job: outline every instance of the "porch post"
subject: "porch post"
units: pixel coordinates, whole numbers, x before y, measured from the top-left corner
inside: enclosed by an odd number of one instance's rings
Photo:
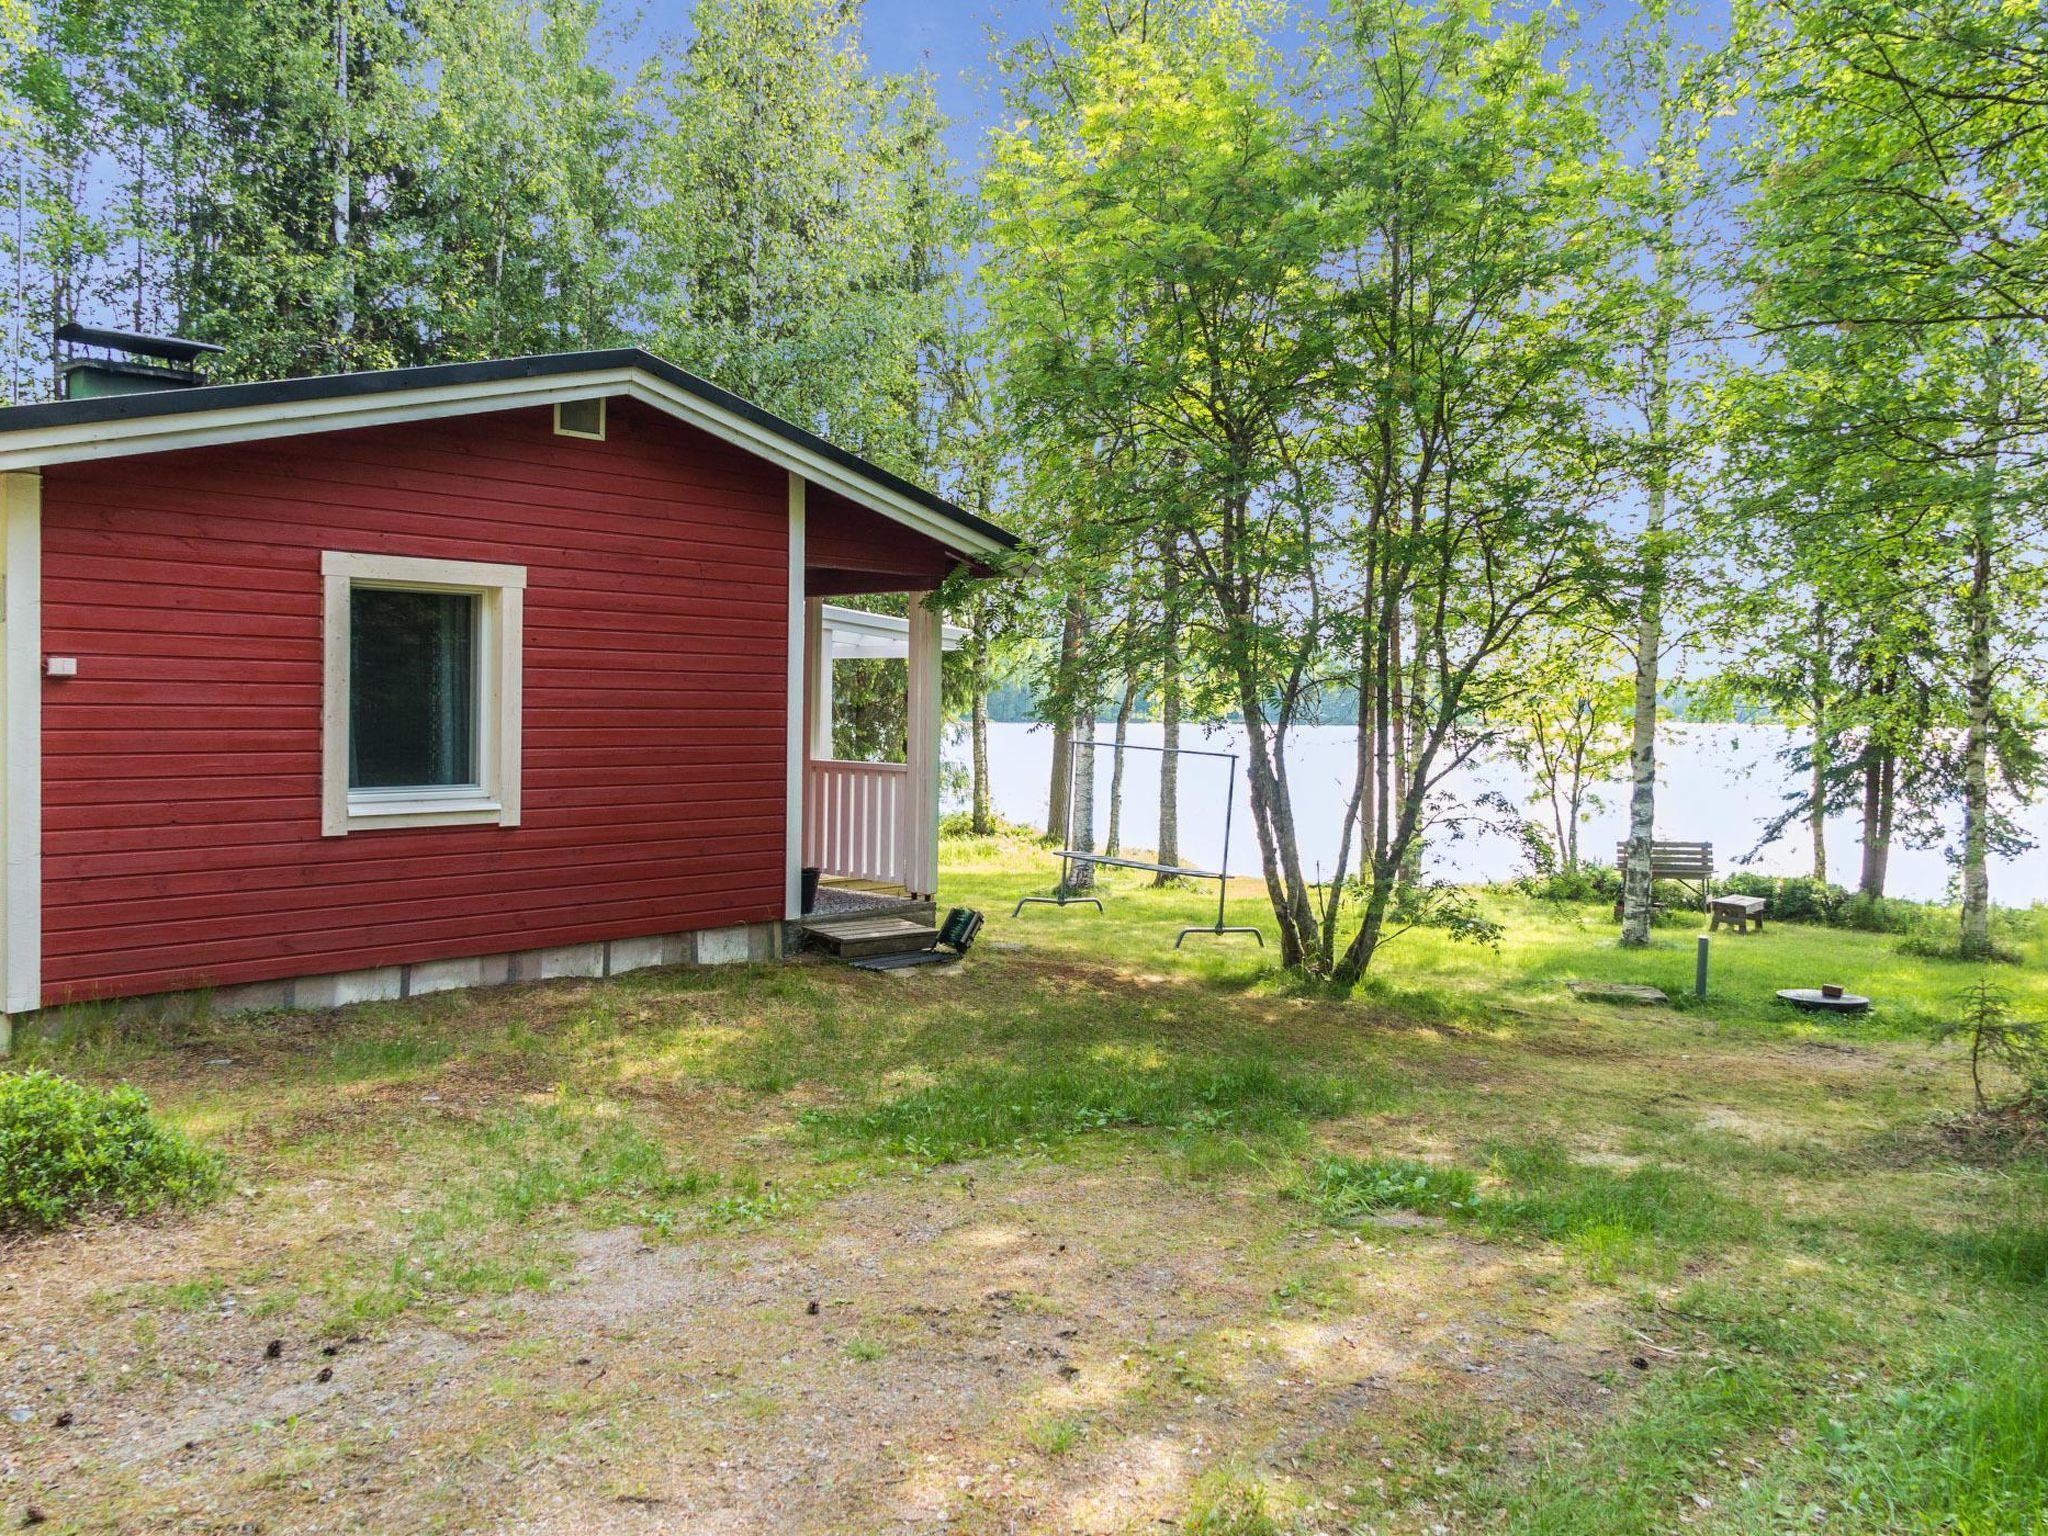
[[[908,600],[908,690],[904,849],[906,869],[903,882],[913,896],[929,898],[937,893],[937,826],[939,814],[941,721],[941,612],[929,593],[911,593]]]
[[[834,681],[830,635],[824,630],[824,600],[815,598],[806,602],[806,644],[810,670],[809,685],[809,755],[814,760],[833,759]]]
[[[41,1005],[42,892],[41,864],[42,814],[41,710],[42,706],[41,538],[41,477],[35,470],[0,475],[0,666],[0,1053],[11,1046],[11,1015],[36,1011]]]

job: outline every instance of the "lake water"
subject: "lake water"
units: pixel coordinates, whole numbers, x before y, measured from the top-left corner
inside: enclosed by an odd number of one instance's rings
[[[1657,835],[1664,840],[1712,842],[1718,871],[1789,875],[1810,873],[1810,852],[1803,820],[1746,864],[1740,863],[1799,786],[1778,755],[1795,733],[1774,726],[1669,724],[1660,731]],[[1354,768],[1355,734],[1348,726],[1299,727],[1288,758],[1302,857],[1311,870],[1332,868]],[[1052,732],[1046,727],[1017,723],[990,724],[991,791],[997,813],[1012,821],[1042,827],[1047,807]],[[1224,808],[1230,764],[1220,759],[1184,757],[1180,769],[1181,860],[1213,869],[1223,856]],[[1431,876],[1469,882],[1504,880],[1524,871],[1519,846],[1507,835],[1470,828],[1433,834],[1425,858]],[[1127,751],[1122,836],[1125,847],[1155,846],[1159,753]],[[1920,900],[1945,900],[1953,870],[1942,848],[1917,849],[1894,845],[1888,893]],[[2048,901],[2048,852],[2037,849],[2013,859],[1992,860],[1993,900],[2012,906]],[[1607,862],[1626,833],[1626,786],[1617,783],[1599,789],[1600,803],[1580,832],[1582,856],[1589,862]],[[1510,766],[1490,763],[1458,774],[1447,787],[1465,805],[1488,791],[1506,794],[1528,818],[1547,823],[1548,806],[1525,806],[1526,782]],[[1240,760],[1230,846],[1231,871],[1256,876],[1260,866]],[[1857,819],[1847,815],[1829,823],[1829,873],[1837,883],[1853,886],[1858,868]],[[1183,729],[1182,746],[1244,752],[1242,728]],[[1106,822],[1112,752],[1097,752],[1097,836]],[[2035,804],[2021,818],[2037,840],[2048,844],[2048,806]],[[964,733],[948,733],[947,761],[964,769],[968,752]],[[1162,738],[1158,724],[1133,724],[1131,741],[1156,746]]]

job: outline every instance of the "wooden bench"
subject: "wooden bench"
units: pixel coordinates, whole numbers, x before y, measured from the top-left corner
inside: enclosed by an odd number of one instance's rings
[[[1708,908],[1714,865],[1712,843],[1668,842],[1658,841],[1651,844],[1651,881],[1668,880],[1696,888],[1704,913]],[[1626,874],[1627,846],[1625,842],[1617,845],[1616,868]],[[1622,914],[1622,901],[1616,900],[1615,911],[1617,918]]]
[[[1712,899],[1710,903],[1711,918],[1710,931],[1718,931],[1724,921],[1731,923],[1737,933],[1748,933],[1749,923],[1753,921],[1758,932],[1764,931],[1766,901],[1762,897],[1739,895],[1724,895]]]

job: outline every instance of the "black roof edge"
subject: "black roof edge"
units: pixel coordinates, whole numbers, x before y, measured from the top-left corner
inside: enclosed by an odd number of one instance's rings
[[[723,409],[1010,549],[1019,546],[1018,536],[936,494],[643,349],[628,347],[330,375],[322,375],[60,401],[0,408],[0,436],[17,431],[320,401],[527,378],[539,379],[616,368],[635,368]]]
[[[69,322],[55,330],[54,339],[60,342],[117,348],[176,361],[192,361],[204,355],[223,354],[226,349],[222,346],[179,337],[160,336],[139,332],[89,326],[76,322]]]

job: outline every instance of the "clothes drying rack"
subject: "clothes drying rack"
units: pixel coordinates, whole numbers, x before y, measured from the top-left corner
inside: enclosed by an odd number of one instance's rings
[[[1078,865],[1132,869],[1194,880],[1215,880],[1218,884],[1217,910],[1214,925],[1183,928],[1175,940],[1177,950],[1189,935],[1250,934],[1264,947],[1263,932],[1256,927],[1226,925],[1225,916],[1238,754],[1210,749],[1152,746],[1148,744],[1090,741],[1075,743],[1070,755],[1068,811],[1065,846],[1055,854],[1061,861],[1061,875],[1055,895],[1023,897],[1012,910],[1015,918],[1026,904],[1047,904],[1064,909],[1071,905],[1093,905],[1099,913],[1103,910],[1100,898],[1076,893],[1072,887],[1072,870]],[[1078,767],[1084,747],[1115,752],[1139,751],[1226,760],[1229,764],[1221,869],[1213,871],[1187,866],[1132,859],[1073,848]]]

